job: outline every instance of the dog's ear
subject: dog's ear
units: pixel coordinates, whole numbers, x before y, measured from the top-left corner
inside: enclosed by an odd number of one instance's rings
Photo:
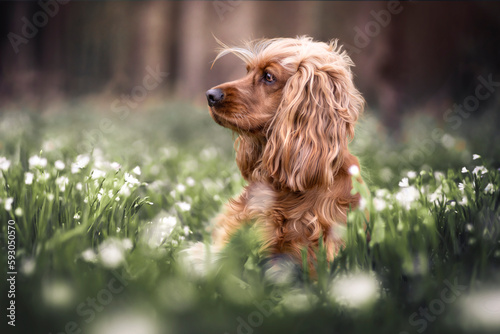
[[[277,186],[285,187],[294,191],[302,191],[319,186],[327,187],[333,183],[335,175],[343,164],[343,152],[347,150],[348,141],[354,136],[354,125],[363,109],[364,101],[358,90],[354,86],[350,68],[352,64],[346,54],[337,54],[338,60],[327,64],[304,60],[300,64],[297,71],[288,81],[284,88],[282,101],[269,129],[268,140],[263,156],[262,164],[272,180]]]

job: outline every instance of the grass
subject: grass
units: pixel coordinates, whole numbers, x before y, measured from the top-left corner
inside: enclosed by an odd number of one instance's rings
[[[182,250],[197,241],[209,241],[208,224],[229,198],[239,193],[244,183],[235,164],[230,133],[213,123],[205,110],[177,102],[121,119],[107,114],[87,112],[88,107],[75,105],[65,114],[42,115],[26,112],[5,112],[0,119],[0,204],[2,272],[7,272],[9,220],[15,220],[16,242],[16,329],[20,332],[53,333],[325,333],[346,332],[350,333],[495,332],[500,328],[500,289],[500,226],[499,153],[486,150],[485,146],[464,124],[463,133],[447,131],[429,141],[431,129],[442,128],[431,118],[410,119],[399,142],[386,135],[376,118],[367,116],[360,125],[351,150],[359,156],[372,195],[362,193],[371,218],[367,224],[362,211],[351,211],[344,234],[346,245],[331,267],[319,256],[317,280],[310,280],[297,266],[283,262],[271,268],[264,254],[260,254],[256,235],[251,228],[243,230],[232,241],[215,266],[204,262],[193,268]],[[2,278],[2,298],[7,301],[8,283]]]

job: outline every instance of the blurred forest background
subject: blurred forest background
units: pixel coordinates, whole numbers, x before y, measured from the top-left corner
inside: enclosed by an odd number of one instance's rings
[[[429,113],[441,120],[448,109],[471,94],[480,83],[478,76],[500,82],[500,2],[388,2],[265,1],[59,1],[51,0],[46,2],[18,1],[0,3],[0,105],[3,111],[10,106],[26,105],[42,111],[60,102],[82,99],[102,101],[129,94],[134,87],[141,84],[149,69],[158,69],[169,74],[148,97],[181,99],[204,103],[204,92],[214,85],[244,74],[244,68],[235,57],[227,57],[210,69],[217,45],[214,36],[229,44],[235,44],[242,40],[263,37],[292,37],[306,34],[325,41],[336,38],[345,44],[355,63],[356,82],[372,109],[379,110],[381,118],[389,128],[398,128],[404,113]],[[499,101],[488,99],[474,110],[475,115]]]

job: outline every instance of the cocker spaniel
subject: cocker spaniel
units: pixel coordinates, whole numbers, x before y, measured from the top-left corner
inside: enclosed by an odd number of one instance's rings
[[[239,197],[231,200],[217,219],[212,236],[216,246],[223,246],[240,227],[252,223],[257,225],[262,238],[263,248],[273,254],[285,254],[301,263],[303,249],[307,250],[309,264],[312,270],[321,238],[326,251],[328,261],[332,261],[343,244],[339,226],[345,226],[348,210],[356,208],[360,200],[359,194],[352,194],[352,177],[348,169],[359,170],[358,159],[348,151],[348,142],[354,137],[354,126],[363,110],[364,100],[354,85],[351,68],[354,64],[346,52],[342,51],[336,40],[329,43],[317,42],[308,36],[294,38],[263,39],[246,43],[243,47],[230,47],[221,43],[222,47],[214,62],[224,55],[232,53],[246,63],[247,74],[241,79],[216,86],[206,92],[210,113],[215,122],[236,132],[238,136],[235,142],[236,161],[243,177],[248,183]]]

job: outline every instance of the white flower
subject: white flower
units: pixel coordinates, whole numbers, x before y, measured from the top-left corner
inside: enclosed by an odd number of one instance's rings
[[[435,191],[435,192],[429,195],[428,194],[428,198],[429,202],[434,203],[435,203],[443,197],[442,186],[441,184]],[[446,198],[445,196],[444,198]]]
[[[103,171],[98,169],[94,169],[94,171],[93,169],[91,173],[92,175],[92,179],[96,179],[105,177],[106,173]]]
[[[185,212],[190,210],[191,209],[191,205],[189,203],[185,202],[179,202],[175,204],[180,208],[181,211]]]
[[[378,198],[377,197],[373,199],[373,204],[376,211],[380,211],[384,210],[387,206],[386,201],[384,199]]]
[[[72,163],[71,166],[71,173],[74,174],[78,173],[80,171],[80,167],[75,163]]]
[[[474,174],[478,176],[481,174],[482,175],[488,173],[488,170],[483,166],[478,166],[474,168],[473,173]]]
[[[180,191],[178,192],[183,193],[186,189],[186,187],[182,184],[178,184],[176,187],[177,191]]]
[[[38,156],[33,156],[29,158],[29,166],[30,168],[37,167],[45,167],[47,164],[47,160],[46,158],[42,158]]]
[[[75,186],[76,189],[80,191],[83,189],[83,186],[81,182],[78,182]]]
[[[66,186],[69,182],[69,179],[65,176],[60,176],[62,177],[58,177],[55,181],[58,186],[59,186],[60,190],[60,191],[64,192],[66,188]]]
[[[129,187],[128,185],[130,184],[126,183],[120,188],[120,189],[118,193],[119,194],[126,197],[130,196],[131,192]]]
[[[161,246],[166,239],[170,236],[174,229],[177,224],[177,218],[173,216],[162,216],[166,213],[160,212],[154,220],[148,224],[149,225],[144,231],[142,237],[145,243],[146,243],[153,248]]]
[[[330,295],[336,302],[352,308],[360,308],[376,300],[379,295],[379,283],[373,275],[365,274],[357,274],[353,276],[343,276],[336,279],[332,282],[332,286],[330,290]]]
[[[396,195],[396,198],[400,204],[408,210],[410,209],[412,203],[416,201],[419,197],[419,193],[418,189],[413,186],[409,186],[400,190]]]
[[[358,176],[360,172],[359,167],[356,165],[351,165],[348,170],[349,174],[353,176]]]
[[[76,161],[71,165],[71,172],[74,174],[78,173],[80,170],[81,169],[86,167],[90,161],[90,157],[87,155],[79,155],[76,157]]]
[[[461,205],[465,205],[464,206],[468,204],[468,200],[467,197],[463,197],[461,201],[459,201],[460,206]]]
[[[75,213],[74,217],[73,218],[77,220],[81,218],[81,217],[79,213]]]
[[[56,161],[55,161],[54,165],[57,170],[64,170],[65,166],[65,163],[63,161],[59,160],[58,160]]]
[[[389,195],[390,194],[388,190],[384,188],[380,188],[375,191],[376,197],[383,198]]]
[[[26,276],[31,276],[34,272],[36,267],[36,263],[34,259],[32,258],[24,258],[22,262],[21,263],[20,271]]]
[[[486,194],[490,193],[488,194],[493,194],[495,191],[494,187],[492,183],[488,183],[484,190],[484,191]]]
[[[476,160],[481,158],[481,156],[477,154],[473,154],[473,160]]]
[[[463,183],[459,183],[458,185],[458,189],[463,193],[465,189],[466,185],[465,184],[465,180]]]
[[[122,247],[126,250],[131,250],[133,248],[133,244],[131,240],[128,238],[124,238],[126,239],[122,239]]]
[[[468,173],[468,169],[465,167],[463,167],[461,171],[463,173]]]
[[[99,247],[99,252],[98,257],[103,266],[111,269],[119,267],[125,260],[124,250],[125,250],[121,241],[117,239],[113,238],[109,238],[102,243]]]
[[[12,204],[14,200],[13,198],[8,198],[5,200],[4,207],[6,211],[11,211],[12,209]]]
[[[88,155],[84,154],[85,155],[78,155],[76,158],[76,162],[75,162],[78,166],[80,168],[85,168],[88,164],[90,162],[90,158]]]
[[[405,187],[409,187],[409,182],[407,177],[404,178],[400,181],[398,185],[403,188]]]
[[[115,171],[119,171],[121,169],[121,165],[117,162],[113,162],[112,161],[111,166]]]
[[[139,166],[136,166],[132,171],[133,173],[137,175],[141,175],[141,170]]]
[[[187,236],[191,233],[191,232],[188,226],[184,226],[183,229],[184,235]]]
[[[417,175],[418,174],[414,171],[409,171],[407,174],[408,178],[411,179],[415,179]]]
[[[0,169],[4,171],[8,170],[9,166],[10,168],[11,162],[4,157],[0,157]]]
[[[186,180],[186,184],[191,187],[195,185],[195,181],[192,177],[188,177]]]
[[[93,250],[89,248],[90,249],[86,249],[81,255],[84,261],[89,262],[96,262],[97,260],[97,255]]]
[[[47,199],[50,201],[54,200],[54,195],[52,193],[48,193],[50,194],[47,194]]]
[[[140,183],[135,177],[128,173],[125,173],[124,175],[125,181],[129,186],[141,184]]]
[[[27,185],[31,185],[33,182],[34,174],[29,172],[26,172],[25,175],[25,184]]]
[[[104,189],[101,188],[98,193],[97,195],[98,201],[101,201],[104,194]]]
[[[15,215],[19,217],[21,217],[23,215],[23,211],[21,207],[18,207],[14,212]]]
[[[292,293],[285,294],[281,302],[284,308],[288,311],[294,313],[301,313],[306,312],[314,307],[318,302],[318,298],[314,295],[303,292],[299,290]]]

